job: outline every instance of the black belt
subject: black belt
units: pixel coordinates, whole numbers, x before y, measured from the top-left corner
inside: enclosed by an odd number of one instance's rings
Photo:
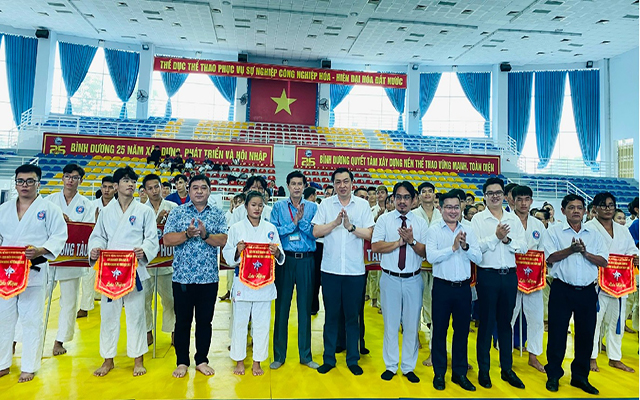
[[[435,277],[434,276],[434,281],[437,281],[445,285],[453,287],[461,287],[465,286],[466,287],[470,285],[471,280],[469,279],[462,281],[451,281]]]
[[[560,280],[561,279],[554,279],[554,282],[557,282],[556,281],[572,289],[579,291],[592,288],[595,288],[595,282],[593,282],[585,286],[578,286],[572,285]]]
[[[44,256],[40,256],[30,260],[31,265],[30,268],[38,272],[42,271],[41,270],[41,267],[38,266],[38,264],[42,264],[48,261],[47,260]]]
[[[301,259],[305,258],[312,257],[314,256],[314,252],[296,252],[286,251],[284,252],[286,256],[295,258],[296,259]]]
[[[420,274],[420,269],[417,270],[413,272],[405,273],[398,273],[386,270],[387,269],[382,269],[382,271],[392,276],[402,278],[410,278]]]
[[[500,275],[506,275],[510,273],[514,273],[516,272],[516,268],[515,267],[511,268],[506,267],[497,269],[495,268],[486,268],[482,267],[481,269],[484,271],[487,271],[496,273]]]

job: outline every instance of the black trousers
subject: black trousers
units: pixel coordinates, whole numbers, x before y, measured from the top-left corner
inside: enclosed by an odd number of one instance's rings
[[[433,336],[431,345],[433,366],[435,375],[445,375],[447,367],[447,334],[450,318],[452,318],[453,335],[452,352],[452,375],[466,376],[468,368],[468,340],[471,310],[471,289],[468,280],[457,284],[434,277],[432,292],[432,298],[437,300],[437,307],[432,308],[432,324]]]
[[[212,334],[212,322],[218,289],[218,283],[200,284],[183,284],[172,282],[176,320],[174,342],[177,361],[177,365],[190,365],[190,356],[189,352],[191,325],[195,313],[196,326],[195,331],[195,344],[196,348],[195,359],[196,366],[202,363],[208,363],[207,355],[210,347]]]
[[[358,318],[359,328],[359,349],[366,348],[364,339],[365,333],[364,310],[365,301],[366,287],[366,283],[368,275],[368,270],[365,273],[365,283],[362,294],[361,301]],[[337,346],[346,349],[346,338],[345,321],[344,317],[339,320],[338,333],[338,337]],[[341,315],[343,312],[341,309]]]
[[[500,352],[500,364],[503,371],[512,370],[512,334],[511,323],[517,292],[517,276],[514,268],[509,269],[507,273],[503,274],[499,270],[487,268],[477,268],[477,284],[479,324],[477,338],[477,360],[480,373],[488,373],[490,368],[490,355],[492,332],[497,322],[497,329]]]
[[[323,251],[323,243],[316,242],[316,250],[314,254],[314,271],[313,278],[314,276],[312,297],[311,314],[313,315],[317,314],[319,310],[319,297],[321,282],[321,266]]]
[[[347,351],[346,360],[347,365],[357,365],[359,358],[358,344],[360,333],[358,315],[361,308],[361,300],[366,280],[365,275],[339,275],[322,272],[322,287],[325,310],[325,320],[323,336],[324,348],[323,363],[335,366],[336,362],[335,352],[337,344],[339,328],[339,319],[345,318],[346,346]]]
[[[590,360],[594,338],[597,314],[596,308],[598,297],[594,284],[583,287],[576,287],[567,284],[558,279],[554,279],[551,285],[549,300],[547,357],[548,363],[545,368],[549,379],[560,379],[563,375],[562,363],[564,359],[566,348],[568,326],[572,313],[574,318],[574,360],[571,364],[572,378],[587,379],[590,371]]]

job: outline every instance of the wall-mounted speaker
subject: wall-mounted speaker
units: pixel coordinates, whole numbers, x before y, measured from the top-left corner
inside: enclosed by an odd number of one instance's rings
[[[326,69],[331,69],[331,60],[330,60],[325,59],[321,60],[321,68]]]
[[[248,61],[248,54],[246,53],[239,53],[238,56],[238,62],[247,63]]]
[[[508,72],[511,71],[512,68],[510,64],[506,62],[500,64],[500,71],[504,72]]]
[[[50,31],[46,29],[37,29],[35,33],[36,38],[40,38],[47,39],[49,38]]]

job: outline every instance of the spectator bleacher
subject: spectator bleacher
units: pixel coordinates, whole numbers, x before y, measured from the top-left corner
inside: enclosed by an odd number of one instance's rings
[[[405,131],[382,130],[374,131],[380,140],[391,145],[395,144],[397,149],[405,149],[409,151],[419,151],[441,153],[474,154],[502,154],[506,148],[496,145],[492,139],[486,138],[470,138],[439,136],[424,136],[426,137],[410,136]],[[394,148],[390,146],[386,148]]]

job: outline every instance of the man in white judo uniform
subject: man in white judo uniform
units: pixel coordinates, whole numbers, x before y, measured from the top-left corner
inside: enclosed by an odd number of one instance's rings
[[[94,229],[89,239],[88,247],[90,250],[89,260],[92,267],[97,260],[101,249],[116,250],[133,250],[138,260],[135,289],[130,293],[113,301],[103,295],[101,301],[100,354],[105,360],[102,366],[94,372],[94,376],[105,376],[114,366],[113,358],[117,355],[117,346],[120,330],[120,316],[124,304],[127,327],[127,355],[135,360],[133,375],[137,377],[146,373],[143,363],[143,355],[147,352],[145,314],[145,299],[141,282],[150,278],[145,265],[157,255],[159,248],[159,242],[157,233],[156,216],[151,208],[134,200],[133,195],[136,189],[137,176],[131,167],[118,168],[114,174],[114,181],[118,195],[118,200],[110,203],[99,215]]]
[[[19,382],[31,381],[41,364],[41,351],[43,340],[43,319],[48,268],[48,261],[56,258],[63,249],[67,238],[67,229],[62,212],[59,207],[43,199],[38,194],[41,169],[35,165],[25,164],[15,170],[15,186],[18,193],[18,199],[8,201],[0,206],[0,246],[27,246],[26,255],[32,264],[26,290],[18,295],[5,300],[0,298],[0,377],[9,374],[12,362],[13,344],[16,326],[19,318],[24,336]]]
[[[88,273],[88,268],[72,267],[61,266],[54,267],[52,271],[53,285],[60,284],[60,311],[58,321],[58,329],[53,348],[53,356],[64,355],[67,351],[62,344],[73,339],[78,308],[78,300],[80,284],[80,278]],[[78,192],[78,187],[82,181],[85,174],[84,170],[76,164],[72,163],[65,166],[63,172],[62,182],[64,186],[62,191],[51,194],[45,198],[58,206],[63,211],[65,222],[86,222],[93,223],[95,219],[95,212],[92,202]]]
[[[626,307],[627,295],[617,298],[613,297],[597,287],[599,308],[597,314],[596,325],[590,364],[590,371],[599,372],[597,357],[600,351],[599,343],[601,335],[601,330],[605,325],[606,351],[610,366],[632,373],[636,371],[622,362],[622,342],[626,317]],[[626,227],[614,222],[613,218],[616,207],[616,199],[614,195],[608,192],[596,194],[593,200],[593,204],[597,216],[584,225],[599,232],[610,254],[629,255],[635,255],[635,265],[638,266],[638,249],[629,231]]]
[[[172,284],[173,267],[161,267],[159,268],[150,268],[148,271],[151,277],[143,283],[145,294],[145,310],[147,333],[147,345],[153,344],[153,314],[152,305],[157,278],[157,291],[160,296],[162,305],[162,331],[166,333],[171,333],[171,343],[174,344],[174,328],[176,320],[174,308],[174,302]],[[144,177],[143,185],[149,199],[145,204],[152,208],[156,216],[156,225],[164,225],[171,210],[178,206],[174,203],[163,199],[161,195],[162,191],[162,184],[159,176],[155,174],[149,174]]]

